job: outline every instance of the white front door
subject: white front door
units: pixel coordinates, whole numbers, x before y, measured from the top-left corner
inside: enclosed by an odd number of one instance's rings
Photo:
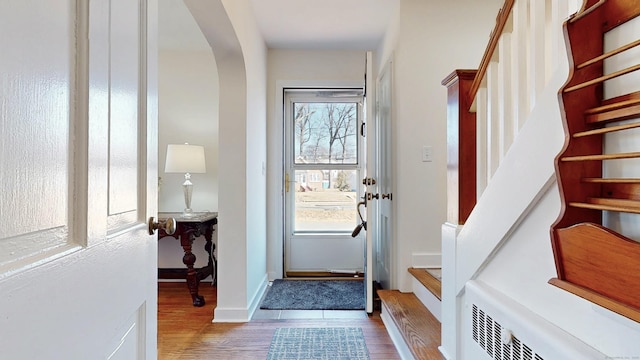
[[[393,116],[392,107],[393,103],[392,92],[392,63],[390,60],[384,67],[377,81],[376,92],[376,132],[375,137],[370,137],[370,141],[374,144],[377,153],[376,158],[375,174],[376,184],[373,190],[367,188],[367,192],[377,194],[376,204],[375,213],[367,215],[376,222],[369,227],[374,228],[370,233],[376,237],[370,240],[374,242],[375,271],[377,280],[383,288],[390,289],[394,287],[392,274],[394,254],[393,231],[393,196],[392,192],[393,186],[393,175],[391,158],[392,154],[392,124]]]
[[[8,359],[155,359],[157,355],[156,237],[147,234],[146,218],[156,215],[157,164],[156,41],[157,6],[155,0],[113,0],[107,1],[69,0],[47,1],[0,1],[0,70],[0,187],[0,357]]]

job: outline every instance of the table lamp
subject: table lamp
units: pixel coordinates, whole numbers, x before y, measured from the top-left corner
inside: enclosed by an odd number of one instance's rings
[[[183,212],[183,216],[188,217],[194,215],[191,206],[191,201],[193,185],[190,179],[192,173],[205,173],[206,169],[204,151],[204,146],[198,145],[191,145],[186,143],[184,144],[168,144],[167,149],[165,165],[165,173],[184,173],[185,180],[183,186],[185,204],[185,208]]]

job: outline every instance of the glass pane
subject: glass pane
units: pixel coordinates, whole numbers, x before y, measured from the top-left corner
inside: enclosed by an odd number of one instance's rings
[[[357,200],[357,175],[356,170],[295,170],[295,194],[294,231],[346,231],[351,232],[359,222],[356,208]]]
[[[294,124],[294,164],[357,164],[357,103],[353,102],[343,103],[307,103],[297,102],[293,104],[294,108],[293,118]]]

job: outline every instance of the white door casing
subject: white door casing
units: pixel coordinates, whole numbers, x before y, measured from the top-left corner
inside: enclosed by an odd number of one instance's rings
[[[147,235],[146,219],[157,214],[157,4],[155,0],[61,1],[51,2],[26,0],[0,3],[0,33],[16,35],[0,37],[1,55],[0,132],[2,143],[0,150],[0,216],[3,220],[0,236],[0,347],[6,359],[155,359],[157,355],[157,327],[156,236]]]
[[[363,251],[365,239],[363,235],[352,238],[351,233],[356,224],[356,211],[355,206],[361,194],[360,175],[362,167],[362,141],[359,135],[355,135],[359,150],[356,164],[324,163],[321,159],[317,162],[295,159],[296,150],[294,146],[294,133],[293,108],[294,104],[318,103],[322,105],[333,102],[342,103],[357,103],[357,130],[362,120],[362,83],[356,83],[351,86],[352,89],[358,89],[359,95],[349,95],[345,97],[338,95],[328,96],[324,94],[340,88],[350,89],[344,86],[328,87],[326,91],[312,91],[294,88],[284,89],[284,117],[285,121],[284,132],[284,155],[285,176],[284,203],[284,265],[285,273],[290,272],[361,272],[364,267]],[[339,170],[353,171],[356,175],[348,180],[356,191],[339,192],[335,194],[349,195],[349,204],[334,202],[297,201],[296,197],[318,194],[324,194],[322,172],[332,173]],[[305,210],[314,213],[323,213],[322,209],[316,211],[314,207],[325,207],[329,214],[334,208],[352,212],[354,222],[336,223],[329,219],[326,223],[312,221],[308,222],[295,218],[299,213],[295,207],[303,204],[313,210]],[[311,175],[317,175],[318,179],[312,179]],[[298,191],[305,186],[307,191]]]

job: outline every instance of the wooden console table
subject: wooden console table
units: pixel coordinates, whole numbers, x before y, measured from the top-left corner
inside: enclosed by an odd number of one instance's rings
[[[193,301],[193,305],[200,307],[205,305],[204,297],[198,294],[199,282],[210,275],[212,276],[213,285],[216,285],[217,279],[217,261],[214,254],[215,246],[212,241],[212,236],[217,220],[218,212],[196,213],[189,217],[185,217],[180,213],[173,213],[163,212],[158,214],[159,221],[163,221],[170,217],[176,219],[176,232],[172,235],[168,235],[163,229],[159,229],[158,240],[168,236],[178,239],[184,251],[183,262],[186,266],[186,269],[158,269],[158,278],[186,279],[187,285]],[[196,257],[192,252],[192,246],[194,239],[200,236],[204,236],[205,240],[205,249],[209,255],[208,264],[201,268],[194,268]]]

